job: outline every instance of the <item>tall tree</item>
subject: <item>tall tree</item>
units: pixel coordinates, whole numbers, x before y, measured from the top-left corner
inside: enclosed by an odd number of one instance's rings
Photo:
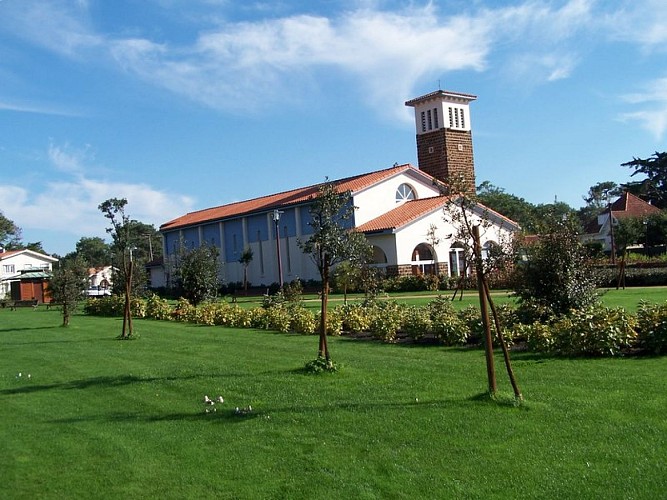
[[[76,244],[76,255],[80,258],[90,267],[100,267],[111,264],[111,256],[112,254],[110,245],[106,243],[104,239],[99,237],[82,237]]]
[[[196,306],[203,301],[212,299],[216,297],[220,285],[219,272],[218,250],[214,245],[205,245],[189,250],[181,246],[181,252],[177,259],[175,274],[177,285],[183,296]]]
[[[352,197],[349,191],[339,193],[335,184],[328,180],[320,186],[318,194],[309,209],[311,220],[309,224],[314,232],[307,240],[299,243],[300,248],[306,253],[310,255],[318,270],[321,278],[321,305],[318,358],[325,358],[328,369],[333,367],[327,343],[327,312],[328,298],[332,268],[337,264],[346,260],[358,260],[368,256],[372,252],[372,248],[363,234],[355,231],[351,227],[351,220],[355,208],[352,203]]]
[[[505,190],[492,184],[488,181],[483,181],[477,188],[477,200],[485,206],[507,217],[516,222],[526,231],[533,232],[536,224],[535,205],[527,201],[523,198],[505,192]]]
[[[85,262],[80,259],[69,259],[64,261],[54,270],[53,275],[49,283],[49,288],[52,299],[55,303],[60,304],[62,308],[63,322],[62,326],[66,327],[69,326],[71,316],[78,306],[78,303],[84,299],[84,292],[87,287],[87,278],[88,276]]]
[[[21,228],[16,225],[13,221],[4,216],[4,215],[0,210],[0,246],[7,250],[13,250],[22,248],[22,233]]]
[[[578,215],[583,225],[585,225],[596,218],[608,205],[614,198],[621,195],[623,191],[622,187],[612,181],[604,181],[596,184],[590,187],[587,195],[583,196],[586,205],[578,210]]]
[[[633,177],[638,174],[642,174],[647,177],[642,180],[625,184],[624,186],[631,192],[661,208],[667,207],[667,152],[655,152],[651,157],[644,159],[634,157],[632,161],[621,164],[623,166],[632,168],[635,171],[630,175]]]

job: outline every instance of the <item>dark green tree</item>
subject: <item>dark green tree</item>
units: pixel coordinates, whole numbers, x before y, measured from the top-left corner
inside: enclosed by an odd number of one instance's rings
[[[299,243],[300,248],[312,258],[320,274],[322,286],[321,291],[321,305],[318,358],[326,360],[326,368],[333,368],[327,341],[327,308],[332,268],[337,264],[346,260],[357,261],[367,258],[372,253],[372,248],[363,234],[353,230],[351,221],[354,211],[351,194],[348,190],[340,194],[335,184],[327,180],[321,185],[317,196],[309,208],[311,219],[309,223],[313,232],[307,240]]]
[[[218,249],[214,246],[205,244],[193,249],[186,249],[183,244],[176,261],[175,275],[177,286],[183,297],[195,306],[204,301],[214,299],[220,286],[219,273]]]
[[[52,300],[56,303],[61,305],[62,309],[63,322],[62,326],[66,327],[69,326],[71,316],[76,309],[79,303],[85,298],[84,293],[87,287],[87,281],[88,275],[86,265],[81,259],[70,259],[64,261],[53,271],[53,275],[49,283],[49,289]]]
[[[88,267],[100,267],[111,264],[112,254],[110,245],[106,243],[104,239],[99,237],[82,237],[76,244],[75,255],[85,262]]]
[[[634,157],[632,161],[621,164],[622,166],[629,167],[635,170],[631,175],[631,177],[642,173],[646,178],[639,181],[627,183],[623,186],[629,191],[645,200],[650,202],[660,208],[667,208],[667,152],[655,152],[651,157],[644,159]]]
[[[518,223],[526,232],[533,232],[536,222],[535,209],[535,205],[519,197],[505,192],[505,190],[492,184],[488,181],[483,181],[477,188],[477,201],[489,208],[501,214]]]
[[[517,248],[517,264],[514,271],[514,291],[518,299],[521,310],[536,320],[564,314],[573,309],[582,309],[598,301],[596,292],[597,280],[588,260],[586,249],[579,240],[578,231],[578,222],[575,217],[555,217],[544,220],[536,240],[524,243]]]
[[[0,210],[0,246],[7,250],[13,250],[22,248],[22,233],[21,228],[16,225],[13,221],[4,216],[4,215]]]

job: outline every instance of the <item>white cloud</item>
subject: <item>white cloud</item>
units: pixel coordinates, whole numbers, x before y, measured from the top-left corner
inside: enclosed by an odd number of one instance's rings
[[[665,27],[667,23],[667,3],[663,0],[626,1],[622,7],[614,11],[604,13],[602,20],[613,39],[641,45],[644,49],[650,51],[655,50],[664,52],[667,48],[667,31]]]
[[[74,3],[66,0],[23,0],[19,1],[5,2],[2,6],[2,13],[3,21],[0,30],[5,30],[13,33],[37,45],[59,54],[70,57],[82,57],[88,50],[101,48],[105,41],[103,36],[94,33],[87,18],[87,1],[80,0]]]
[[[53,115],[69,117],[79,117],[84,115],[77,111],[64,109],[59,107],[39,104],[31,104],[11,102],[4,101],[0,101],[0,111],[8,111],[21,113],[25,113],[49,115]]]
[[[59,146],[51,144],[48,150],[48,156],[53,166],[60,171],[71,174],[60,181],[50,182],[40,185],[33,184],[28,188],[6,184],[0,187],[0,199],[13,200],[2,212],[24,230],[43,230],[56,231],[76,236],[96,236],[105,237],[108,222],[98,208],[99,204],[110,198],[124,198],[128,199],[127,212],[132,219],[157,226],[193,209],[194,202],[192,198],[162,191],[145,184],[135,184],[91,178],[83,173],[96,167],[90,164],[91,155],[88,147],[79,151],[67,146]]]
[[[620,119],[637,121],[658,140],[663,138],[667,129],[667,77],[663,77],[655,80],[646,85],[643,92],[636,93],[623,96],[624,100],[630,103],[639,106],[643,106],[643,109],[622,114]]]

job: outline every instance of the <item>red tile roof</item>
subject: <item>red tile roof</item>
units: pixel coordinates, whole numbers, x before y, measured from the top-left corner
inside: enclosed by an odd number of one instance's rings
[[[368,233],[386,231],[400,228],[412,222],[437,210],[442,208],[452,200],[453,196],[437,196],[435,197],[411,200],[400,205],[388,212],[380,216],[357,227],[357,230]],[[501,223],[510,225],[518,229],[519,226],[513,221],[498,213],[478,203],[477,207],[478,213],[481,212],[487,217],[500,219]]]
[[[640,218],[660,213],[660,209],[650,204],[631,193],[625,192],[622,196],[611,205],[612,213],[616,219],[623,218],[629,218],[633,217]]]
[[[192,212],[161,225],[160,230],[171,230],[192,225],[246,215],[251,213],[262,212],[303,203],[317,196],[322,183],[318,184],[248,200]],[[356,193],[381,181],[409,170],[414,172],[432,181],[432,177],[409,164],[394,166],[390,168],[333,181],[340,192],[350,191]]]
[[[435,197],[411,200],[399,205],[395,208],[384,214],[357,227],[358,231],[370,233],[395,229],[403,226],[433,212],[433,211],[442,207],[452,199],[448,196],[438,196]]]

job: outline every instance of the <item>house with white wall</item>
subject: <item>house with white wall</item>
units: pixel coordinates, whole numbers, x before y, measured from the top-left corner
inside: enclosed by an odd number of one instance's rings
[[[456,276],[463,271],[461,242],[453,238],[456,228],[446,215],[458,198],[455,192],[450,195],[452,178],[467,192],[474,192],[475,183],[469,105],[476,96],[446,91],[437,91],[406,102],[406,106],[414,106],[419,167],[406,164],[332,181],[339,193],[350,192],[355,210],[348,226],[364,233],[374,249],[374,265],[383,269],[387,275],[403,275],[426,272]],[[161,225],[160,231],[163,235],[165,262],[165,283],[171,284],[170,274],[175,257],[181,247],[195,248],[206,243],[218,248],[221,267],[221,279],[225,282],[239,282],[243,280],[243,266],[238,261],[244,249],[250,248],[254,255],[248,269],[248,280],[255,285],[277,283],[281,274],[284,281],[319,279],[319,274],[309,255],[305,255],[299,247],[299,241],[305,241],[311,234],[309,207],[317,195],[321,184],[309,186],[189,213]],[[470,220],[480,223],[485,220],[482,244],[501,243],[519,229],[516,223],[478,204],[469,210]]]
[[[586,226],[585,231],[581,238],[582,242],[600,244],[603,251],[610,252],[614,243],[614,231],[620,221],[626,219],[638,219],[646,222],[650,217],[658,215],[662,212],[659,208],[626,191],[606,209],[602,210],[594,220]]]
[[[0,247],[0,299],[25,300],[30,300],[34,299],[44,303],[47,294],[46,285],[51,274],[53,265],[58,259],[41,253],[26,249],[18,250],[5,250]]]

